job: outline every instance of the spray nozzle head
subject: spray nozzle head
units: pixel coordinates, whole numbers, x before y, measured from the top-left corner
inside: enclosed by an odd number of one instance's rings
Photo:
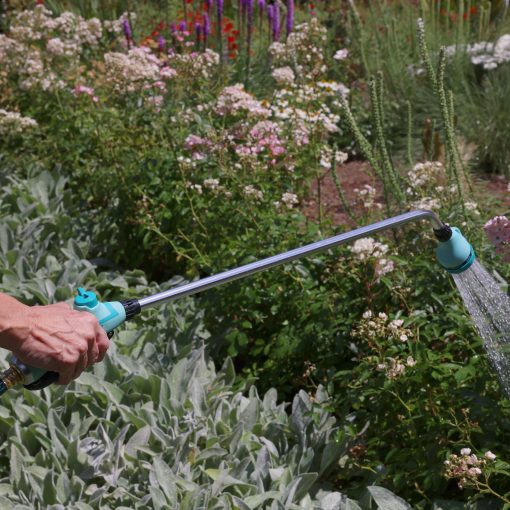
[[[450,228],[447,224],[440,229],[434,230],[436,236],[440,242],[436,250],[437,258],[441,266],[451,273],[457,274],[462,272],[469,268],[473,263],[475,259],[475,253],[473,248],[470,243],[466,240],[458,228],[454,227]]]

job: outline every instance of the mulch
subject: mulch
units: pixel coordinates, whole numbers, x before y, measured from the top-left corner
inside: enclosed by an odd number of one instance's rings
[[[360,161],[351,161],[337,167],[336,172],[345,194],[348,203],[357,217],[363,212],[362,206],[356,200],[357,196],[354,190],[361,189],[366,183],[377,190],[376,203],[385,204],[381,186],[378,180],[373,174],[368,163]],[[338,195],[337,189],[330,170],[321,176],[321,201],[323,217],[328,218],[335,225],[357,226],[355,222],[347,214]],[[493,198],[494,203],[492,209],[496,209],[496,214],[508,214],[510,210],[510,193],[508,189],[509,180],[504,177],[492,175],[481,175],[477,174],[473,179],[476,197],[489,193]],[[319,215],[318,198],[318,184],[316,179],[311,186],[308,199],[304,201],[301,208],[304,214],[311,220],[317,221]]]

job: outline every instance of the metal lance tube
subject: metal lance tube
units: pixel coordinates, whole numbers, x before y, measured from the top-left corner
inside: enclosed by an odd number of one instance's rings
[[[318,252],[324,251],[345,243],[414,221],[427,220],[431,222],[438,242],[436,253],[438,261],[442,267],[451,273],[459,274],[469,268],[475,260],[475,254],[472,247],[457,228],[452,228],[441,222],[433,212],[425,210],[416,210],[344,233],[327,239],[310,244],[193,282],[144,298],[110,302],[100,302],[95,293],[79,288],[74,301],[75,310],[90,312],[98,319],[99,323],[110,336],[116,327],[140,313],[142,309],[159,305],[168,301],[200,292],[262,271]],[[41,389],[55,382],[58,377],[58,373],[27,366],[14,356],[11,355],[9,368],[0,374],[0,395],[10,388],[20,383],[30,390]]]
[[[162,292],[138,300],[140,310],[151,307],[157,306],[171,300],[195,294],[206,290],[262,271],[285,263],[353,241],[357,239],[369,236],[378,232],[399,226],[413,221],[426,220],[430,221],[438,238],[445,232],[451,236],[451,230],[433,212],[426,210],[416,210],[387,219],[320,241],[310,244],[233,269]]]

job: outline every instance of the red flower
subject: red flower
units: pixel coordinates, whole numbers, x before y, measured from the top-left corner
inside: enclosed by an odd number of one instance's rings
[[[470,9],[470,14],[475,15],[477,14],[477,8],[476,6],[472,6]]]
[[[234,43],[235,41],[235,37],[233,36],[229,36],[227,39],[229,43]]]
[[[229,22],[224,27],[223,31],[226,33],[233,29],[234,27],[233,23]]]

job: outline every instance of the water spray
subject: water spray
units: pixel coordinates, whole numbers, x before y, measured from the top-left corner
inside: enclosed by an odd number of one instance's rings
[[[451,273],[458,274],[467,270],[475,260],[475,254],[472,247],[457,228],[451,228],[440,220],[435,213],[427,210],[416,210],[387,219],[276,255],[152,295],[138,299],[110,302],[100,302],[94,292],[79,288],[78,293],[74,300],[74,309],[94,314],[105,331],[111,336],[115,328],[147,308],[158,306],[166,302],[201,292],[212,288],[312,254],[320,252],[390,229],[412,222],[422,220],[430,221],[439,244],[436,253],[440,265]],[[10,368],[0,374],[0,394],[19,384],[30,390],[42,389],[58,380],[58,374],[27,366],[14,357],[10,357]]]

